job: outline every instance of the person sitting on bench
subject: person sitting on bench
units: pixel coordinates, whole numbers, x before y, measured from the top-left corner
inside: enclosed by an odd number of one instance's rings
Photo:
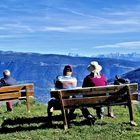
[[[72,66],[68,65],[66,65],[63,70],[63,76],[57,76],[54,82],[55,85],[55,89],[67,89],[76,88],[77,86],[77,79],[74,77],[72,75],[73,69],[72,71]],[[59,100],[55,98],[52,98],[48,103],[48,117],[50,120],[51,122],[51,120],[53,109],[60,109]]]
[[[3,73],[3,78],[0,79],[0,87],[7,86],[15,85],[16,84],[16,80],[12,77],[10,71],[8,70],[4,70]],[[6,102],[7,111],[10,112],[12,112],[12,101],[7,101],[9,102]]]
[[[100,73],[102,69],[102,66],[99,65],[97,61],[92,61],[88,67],[87,66],[87,70],[91,73],[85,77],[83,83],[82,87],[88,87],[101,86],[105,86],[107,85],[107,81],[106,77],[102,74]],[[97,116],[98,118],[102,119],[103,117],[104,112],[104,108],[101,106],[99,107],[95,107]],[[116,117],[113,115],[113,112],[111,108],[112,107],[108,107],[108,116],[112,117]],[[90,114],[88,110],[87,109],[83,112],[86,114]]]

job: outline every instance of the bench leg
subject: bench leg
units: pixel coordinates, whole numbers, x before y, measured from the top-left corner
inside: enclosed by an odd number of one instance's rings
[[[61,107],[60,109],[60,104],[58,100],[56,99],[51,99],[48,103],[47,114],[48,112],[48,122],[51,126],[52,124],[52,115],[54,110],[58,110],[59,109],[60,111]]]
[[[27,101],[26,99],[27,105],[27,112],[30,113],[30,100],[28,95],[27,97]]]
[[[130,118],[130,125],[133,126],[137,126],[136,122],[134,122],[133,114],[132,105],[131,103],[128,103],[128,106]]]
[[[108,113],[108,117],[115,118],[113,111],[112,106],[107,106]]]
[[[48,124],[51,125],[52,125],[52,113],[49,109],[48,111]]]
[[[26,85],[26,96],[27,108],[27,112],[30,113],[30,98],[28,94],[29,93],[29,89]]]
[[[67,111],[66,111],[63,109],[61,109],[63,117],[64,126],[64,130],[67,130],[68,128],[67,115]]]
[[[128,102],[128,106],[130,118],[130,125],[134,126],[138,126],[137,125],[134,121],[133,114],[132,105],[130,95],[130,93],[131,95],[130,90],[128,85],[127,90]]]
[[[129,102],[128,106],[130,118],[130,121],[133,121],[133,112],[131,104]]]
[[[52,125],[52,119],[53,107],[49,102],[48,105],[47,111],[48,115],[48,121],[49,125]]]

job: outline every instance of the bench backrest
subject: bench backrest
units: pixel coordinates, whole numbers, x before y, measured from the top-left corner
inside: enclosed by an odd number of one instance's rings
[[[0,88],[0,101],[4,101],[13,100],[25,98],[27,96],[33,96],[34,94],[34,85],[32,84],[18,84],[20,85],[9,86],[5,86]]]
[[[138,88],[138,84],[136,83],[131,83],[133,84],[114,85],[102,86],[96,87],[80,88],[70,89],[66,89],[51,91],[51,96],[54,97],[59,98],[62,105],[65,109],[76,108],[83,107],[87,107],[95,105],[118,105],[116,104],[120,105],[123,104],[123,105],[127,104],[129,100],[138,100],[138,94],[137,92]],[[74,94],[77,97],[75,98],[71,98]]]

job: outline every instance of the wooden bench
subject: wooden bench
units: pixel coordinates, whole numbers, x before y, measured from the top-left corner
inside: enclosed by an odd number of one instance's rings
[[[51,97],[54,97],[58,99],[60,103],[60,108],[62,112],[64,124],[64,128],[65,130],[68,129],[67,112],[67,110],[72,109],[81,108],[85,108],[98,106],[102,105],[105,106],[124,105],[128,106],[130,118],[130,122],[134,122],[133,119],[132,100],[138,100],[138,91],[137,93],[138,88],[138,84],[136,83],[131,83],[133,84],[114,85],[103,86],[95,87],[82,88],[68,89],[56,90],[50,91]],[[79,96],[75,98],[71,98],[69,97],[73,95]]]
[[[31,95],[32,96],[34,96],[34,85],[32,84],[18,84],[20,85],[9,86],[5,86],[0,88],[0,102],[2,101],[17,100],[25,100],[26,98],[27,107],[27,111],[30,112],[30,103],[29,103]]]

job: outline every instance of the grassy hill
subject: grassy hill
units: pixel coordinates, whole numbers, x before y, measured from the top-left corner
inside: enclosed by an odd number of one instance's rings
[[[23,103],[16,103],[13,108],[14,109],[12,113],[5,112],[7,108],[3,104],[0,109],[0,125],[1,123],[0,132],[0,140],[2,139],[7,140],[24,140],[22,139],[31,140],[60,140],[58,139],[65,140],[119,140],[139,140],[140,138],[140,112],[137,111],[135,105],[133,105],[134,113],[134,118],[138,125],[137,127],[133,127],[128,124],[129,120],[129,118],[128,109],[123,106],[121,106],[113,107],[116,118],[114,119],[105,116],[103,120],[97,120],[94,125],[91,126],[85,122],[80,110],[75,110],[76,118],[72,120],[70,128],[65,132],[63,129],[63,123],[61,119],[60,111],[56,111],[54,112],[57,117],[53,117],[59,121],[54,120],[53,123],[53,127],[49,127],[47,119],[47,106],[33,100],[31,102],[31,113],[27,113],[26,109],[26,105],[23,101]],[[92,108],[90,111],[95,114],[95,112]]]

